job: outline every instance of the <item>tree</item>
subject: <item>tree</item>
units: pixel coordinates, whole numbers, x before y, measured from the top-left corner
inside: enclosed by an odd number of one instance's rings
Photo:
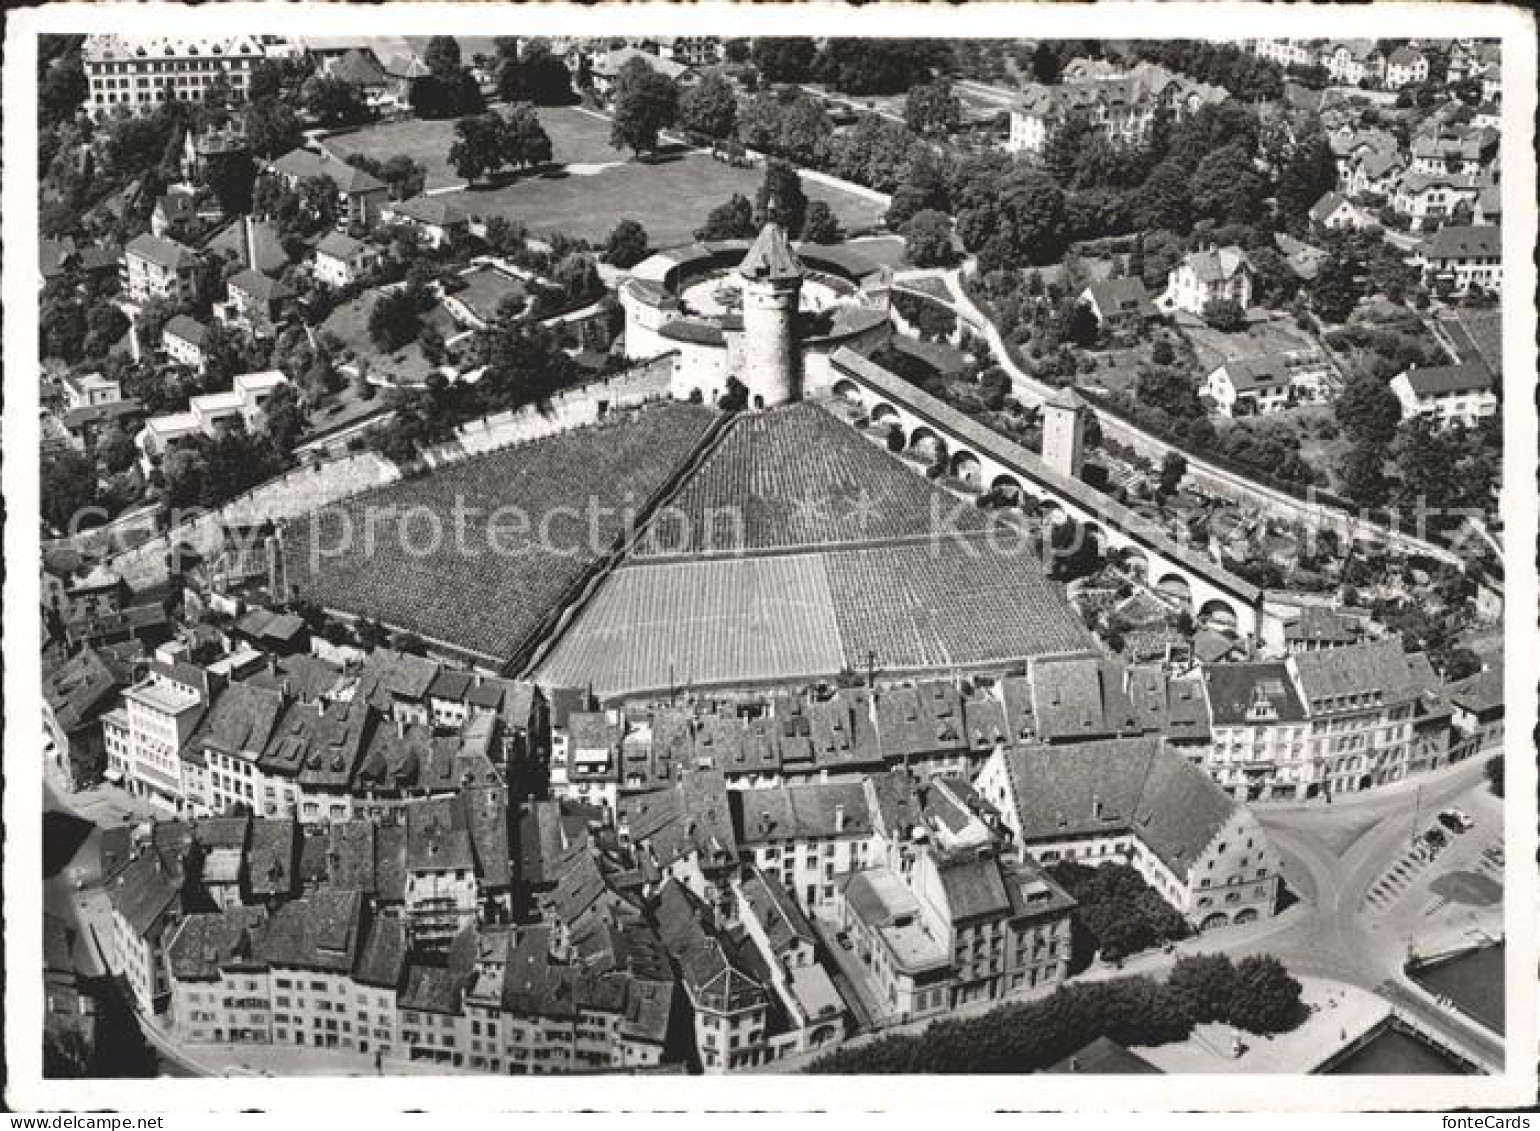
[[[1343,323],[1353,312],[1362,294],[1357,263],[1338,251],[1327,256],[1321,263],[1309,288],[1310,310],[1326,322]]]
[[[502,119],[494,113],[459,119],[455,126],[455,136],[448,153],[448,161],[458,175],[473,182],[481,179],[502,166]]]
[[[529,102],[539,106],[556,106],[569,104],[575,100],[572,74],[564,61],[552,52],[548,43],[537,40],[524,45],[523,51],[511,56],[500,50],[499,54],[503,61],[498,73],[498,93],[506,102]]]
[[[736,125],[737,109],[737,98],[732,86],[720,72],[712,71],[693,88],[680,96],[679,113],[680,123],[684,128],[709,137],[715,144],[731,136]]]
[[[943,77],[910,89],[906,99],[905,118],[910,129],[924,137],[945,137],[957,129],[961,120],[962,108],[949,80]]]
[[[440,35],[430,38],[425,48],[422,59],[430,74],[442,80],[454,79],[462,69],[461,47],[453,36]]]
[[[1181,453],[1175,450],[1168,450],[1163,458],[1159,475],[1159,491],[1166,496],[1175,493],[1188,468],[1187,461]]]
[[[551,275],[561,288],[565,299],[568,303],[587,302],[604,293],[604,287],[594,257],[589,253],[575,252],[562,257],[552,268]]]
[[[1394,438],[1400,421],[1401,410],[1399,402],[1386,383],[1372,373],[1359,373],[1348,380],[1334,404],[1335,419],[1346,434],[1355,441],[1384,446]]]
[[[1243,331],[1247,324],[1245,310],[1234,299],[1221,299],[1208,303],[1203,310],[1203,318],[1210,327],[1226,333]]]
[[[95,454],[109,474],[121,473],[132,466],[136,457],[136,450],[132,440],[121,426],[115,423],[104,430],[97,440]]]
[[[1296,1027],[1302,1019],[1301,986],[1275,957],[1253,955],[1242,959],[1236,966],[1236,984],[1227,1019],[1232,1024],[1252,1032],[1262,1034],[1284,1032]]]
[[[745,196],[735,193],[729,200],[711,210],[706,219],[704,226],[694,232],[695,239],[702,241],[716,241],[751,238],[755,233],[754,206]]]
[[[51,58],[39,54],[39,79],[38,94],[39,110],[45,125],[57,124],[72,118],[83,103],[88,93],[88,85],[81,59],[80,45],[77,41],[73,47]]]
[[[69,531],[75,518],[85,509],[95,504],[97,499],[97,483],[96,470],[91,459],[73,449],[46,453],[42,459],[40,475],[40,499],[42,515],[51,527],[60,531]]]
[[[301,124],[296,114],[290,107],[275,98],[249,102],[244,115],[244,121],[249,142],[256,153],[270,158],[279,156],[297,147],[302,135]]]
[[[1167,979],[1168,988],[1182,997],[1189,1016],[1197,1023],[1223,1021],[1229,1014],[1238,984],[1237,970],[1231,959],[1224,955],[1196,955],[1179,957]]]
[[[357,124],[368,120],[370,113],[357,88],[342,80],[317,74],[307,79],[301,88],[300,99],[306,110],[320,125],[330,128]]]
[[[1230,144],[1217,149],[1203,157],[1189,179],[1192,209],[1199,215],[1226,224],[1252,223],[1261,216],[1263,202],[1267,194],[1266,182],[1253,165],[1252,153],[1240,144]]]
[[[1336,187],[1337,179],[1336,159],[1325,136],[1318,131],[1298,140],[1280,172],[1276,194],[1280,215],[1296,229],[1308,223],[1308,211],[1323,195]]]
[[[202,504],[208,492],[209,471],[207,461],[199,447],[191,444],[184,444],[173,447],[164,458],[160,467],[166,483],[165,494],[166,505],[173,508],[189,507]]]
[[[607,240],[604,255],[605,261],[621,268],[630,268],[646,257],[649,245],[647,233],[640,223],[632,219],[622,219],[611,232]]]
[[[262,409],[262,429],[274,452],[282,456],[292,455],[305,431],[306,415],[299,395],[294,385],[282,385],[272,392]]]
[[[841,93],[860,95],[883,95],[903,93],[919,82],[927,81],[937,68],[950,62],[950,48],[941,40],[913,40],[882,38],[834,38],[825,40],[815,64],[817,76]]]
[[[1031,57],[1031,65],[1033,80],[1041,85],[1052,85],[1057,83],[1061,69],[1059,56],[1051,41],[1045,40],[1039,42]]]
[[[945,213],[931,209],[925,209],[915,214],[903,228],[907,254],[911,262],[920,267],[948,266],[955,258],[951,220]]]
[[[808,80],[817,49],[813,39],[802,37],[775,37],[754,39],[750,51],[751,61],[765,81],[773,83],[799,83]]]
[[[834,244],[843,239],[844,234],[837,218],[831,207],[823,200],[813,200],[808,204],[803,231],[803,237],[810,242],[822,244]]]
[[[1446,683],[1454,683],[1483,671],[1483,663],[1480,656],[1471,649],[1464,647],[1455,647],[1444,656],[1441,666],[1443,676]]]
[[[767,164],[755,201],[754,219],[757,226],[770,222],[779,223],[793,239],[800,238],[805,225],[808,202],[799,176],[794,168],[784,160],[773,158]]]
[[[634,58],[623,67],[617,77],[610,145],[617,149],[629,148],[638,156],[656,153],[660,132],[674,123],[678,114],[678,89],[673,80],[655,71],[640,59]]]
[[[1388,449],[1384,443],[1370,440],[1358,440],[1344,452],[1338,467],[1338,485],[1342,493],[1362,506],[1377,507],[1385,504],[1389,495],[1389,484],[1384,472]]]
[[[853,127],[818,142],[827,156],[829,170],[837,175],[885,192],[897,192],[914,153],[929,151],[929,147],[920,145],[903,125],[874,115],[862,117]]]
[[[512,108],[504,119],[502,137],[502,156],[504,163],[519,170],[544,165],[551,161],[553,154],[552,142],[533,107],[521,105]]]
[[[966,248],[978,256],[980,269],[985,271],[1058,262],[1065,245],[1064,194],[1044,173],[1009,168],[999,175],[966,190],[957,215],[957,230]]]
[[[1503,798],[1505,789],[1504,758],[1500,753],[1488,759],[1484,767],[1484,774],[1491,790],[1496,797]]]
[[[416,339],[420,328],[421,300],[408,286],[379,294],[370,313],[368,327],[371,340],[382,353],[393,353]]]

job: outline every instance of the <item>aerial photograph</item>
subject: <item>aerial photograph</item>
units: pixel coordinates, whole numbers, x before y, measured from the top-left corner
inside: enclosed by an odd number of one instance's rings
[[[1502,94],[1499,39],[925,39],[388,35],[374,35],[102,33],[37,36],[37,303],[37,383],[39,563],[41,633],[6,648],[42,676],[42,1032],[43,1078],[974,1074],[1504,1076],[1505,1056]]]

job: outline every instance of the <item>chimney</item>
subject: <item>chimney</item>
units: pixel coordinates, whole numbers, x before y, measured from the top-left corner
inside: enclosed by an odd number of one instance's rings
[[[252,270],[257,270],[257,263],[255,253],[255,221],[253,216],[249,213],[243,217],[243,248],[245,265]]]
[[[1099,820],[1102,818],[1102,802],[1098,794],[1093,793],[1091,807],[1093,820]]]
[[[844,803],[837,803],[835,807],[834,821],[835,825],[835,831],[840,834],[845,830],[846,824],[846,815]]]
[[[398,716],[395,718],[396,726],[396,731],[398,738],[404,738],[405,727],[405,723],[403,719]]]

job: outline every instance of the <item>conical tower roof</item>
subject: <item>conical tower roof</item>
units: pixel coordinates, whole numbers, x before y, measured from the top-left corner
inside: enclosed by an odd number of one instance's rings
[[[765,224],[754,242],[739,265],[739,272],[747,279],[785,280],[801,278],[802,269],[783,228],[773,221]]]

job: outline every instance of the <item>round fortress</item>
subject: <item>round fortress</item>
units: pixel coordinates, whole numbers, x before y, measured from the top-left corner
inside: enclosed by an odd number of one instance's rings
[[[844,345],[865,353],[880,346],[889,337],[889,271],[845,247],[805,244],[795,250],[780,225],[768,222],[753,242],[739,240],[687,245],[657,253],[636,266],[619,293],[625,316],[625,350],[632,359],[674,355],[671,391],[678,399],[720,400],[734,377],[745,387],[751,408],[770,408],[826,391],[834,382],[828,358]]]

